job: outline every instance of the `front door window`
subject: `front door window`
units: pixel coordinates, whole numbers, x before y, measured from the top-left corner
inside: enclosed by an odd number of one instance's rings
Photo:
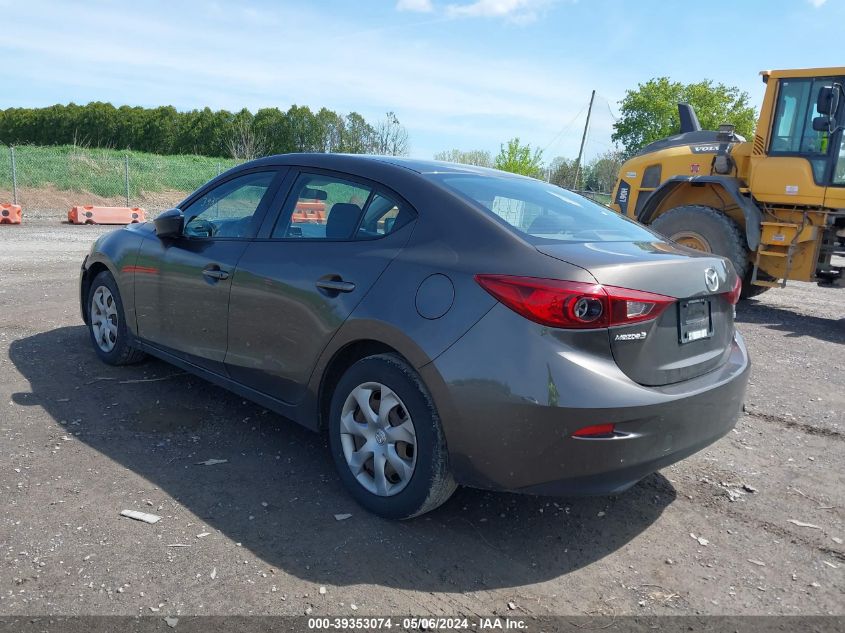
[[[221,184],[210,191],[184,209],[185,223],[183,233],[190,237],[240,238],[249,237],[255,214],[262,200],[267,193],[275,176],[275,172],[257,172],[238,177]]]

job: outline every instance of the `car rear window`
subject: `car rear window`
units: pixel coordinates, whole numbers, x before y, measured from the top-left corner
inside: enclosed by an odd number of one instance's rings
[[[441,175],[437,177],[445,186],[523,234],[537,238],[573,242],[627,241],[656,241],[657,237],[645,228],[605,207],[569,191],[548,183],[531,179],[503,178],[462,174],[458,175]]]

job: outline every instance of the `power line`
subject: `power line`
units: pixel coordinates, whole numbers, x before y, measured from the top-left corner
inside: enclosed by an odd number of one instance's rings
[[[587,138],[587,143],[593,143],[601,145],[612,149],[615,146],[610,144],[592,137],[591,136]]]
[[[618,118],[613,112],[609,99],[603,95],[599,94],[600,97],[604,100],[605,100],[608,110],[609,113],[614,122],[618,122]]]
[[[543,153],[558,140],[559,137],[570,128],[577,121],[587,108],[586,104],[565,127],[560,130],[550,142],[541,150]]]

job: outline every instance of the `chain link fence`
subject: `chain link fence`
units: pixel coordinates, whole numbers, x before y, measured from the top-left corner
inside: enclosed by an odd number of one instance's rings
[[[135,152],[125,152],[103,149],[90,149],[73,146],[20,146],[12,147],[0,145],[0,202],[11,202],[22,206],[26,215],[31,217],[63,215],[74,205],[120,206],[143,207],[152,215],[178,204],[185,196],[210,179],[242,161],[187,155],[161,156]]]
[[[28,217],[63,217],[72,206],[81,205],[142,207],[152,216],[161,211],[175,206],[191,192],[212,178],[243,161],[192,155],[178,155],[164,156],[137,152],[82,148],[77,146],[0,146],[0,203],[9,202],[20,204]],[[605,205],[610,204],[611,193],[579,190],[578,193]]]

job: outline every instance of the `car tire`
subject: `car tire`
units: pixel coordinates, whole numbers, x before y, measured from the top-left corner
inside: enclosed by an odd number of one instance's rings
[[[328,427],[330,449],[342,482],[358,503],[370,512],[388,519],[407,519],[429,512],[444,503],[455,491],[456,485],[449,469],[449,456],[439,416],[429,393],[417,372],[396,354],[381,354],[364,358],[351,366],[341,377],[332,394]]]
[[[664,213],[652,222],[651,227],[671,240],[684,244],[687,240],[691,242],[701,242],[705,248],[700,248],[686,244],[688,246],[728,258],[732,263],[737,274],[743,280],[742,299],[762,293],[766,288],[751,285],[749,253],[744,233],[735,221],[723,213],[713,208],[699,205],[687,205],[672,209]]]
[[[131,336],[127,327],[123,305],[117,284],[112,274],[107,271],[102,271],[95,277],[90,286],[87,301],[89,335],[96,354],[104,363],[117,366],[137,363],[144,359],[147,354],[132,345]]]

